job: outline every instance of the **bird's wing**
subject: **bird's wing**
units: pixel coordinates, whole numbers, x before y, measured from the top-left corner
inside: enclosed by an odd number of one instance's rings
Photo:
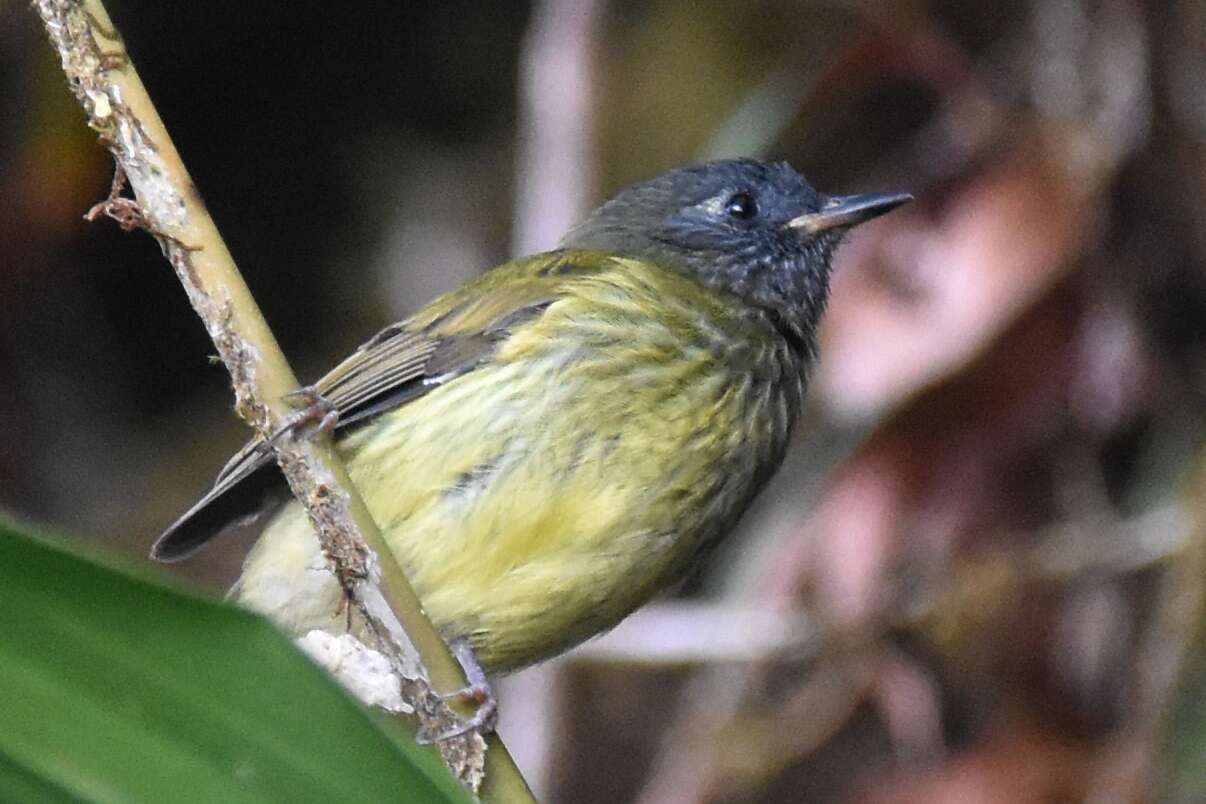
[[[415,399],[489,361],[499,344],[519,327],[537,317],[582,278],[607,270],[613,262],[602,255],[570,252],[552,252],[507,263],[431,303],[413,318],[385,328],[314,384],[314,388],[337,412],[337,430],[362,422]],[[152,549],[152,557],[162,561],[176,561],[187,557],[228,527],[255,519],[272,487],[280,485],[271,451],[259,437],[246,444],[222,469],[212,489],[159,537]]]

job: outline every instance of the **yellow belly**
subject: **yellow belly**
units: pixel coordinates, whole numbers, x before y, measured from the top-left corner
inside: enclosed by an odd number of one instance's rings
[[[678,343],[670,332],[648,347],[666,354],[631,354],[638,346],[620,342],[587,358],[537,342],[511,341],[495,361],[377,419],[339,442],[352,478],[436,626],[449,638],[468,638],[489,671],[513,669],[557,653],[611,626],[688,569],[695,557],[731,525],[781,458],[799,390],[751,380],[752,367],[726,364],[689,339]],[[339,628],[339,591],[320,554],[313,533],[296,503],[287,505],[272,520],[248,559],[235,596],[298,633],[314,628]]]

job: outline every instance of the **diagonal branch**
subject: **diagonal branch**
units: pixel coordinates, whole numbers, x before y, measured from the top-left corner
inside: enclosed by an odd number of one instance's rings
[[[109,215],[127,229],[142,228],[156,238],[202,320],[232,380],[236,413],[263,437],[278,431],[293,411],[283,397],[298,384],[205,207],[142,84],[100,0],[34,0],[73,91],[117,165],[111,195],[87,216]],[[334,574],[376,638],[371,648],[386,656],[401,686],[403,698],[432,733],[445,731],[458,721],[431,686],[448,693],[465,685],[461,670],[427,617],[324,433],[315,431],[306,436],[291,436],[274,441],[277,460],[296,498],[306,508]],[[486,800],[531,800],[525,784],[497,737],[492,737],[488,754],[479,736],[472,734],[440,744],[445,760],[462,781],[475,789],[486,772]],[[124,179],[128,179],[135,198],[121,197]]]

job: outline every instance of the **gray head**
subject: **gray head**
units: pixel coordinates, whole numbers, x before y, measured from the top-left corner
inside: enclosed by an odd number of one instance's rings
[[[710,287],[733,293],[751,304],[768,310],[805,337],[811,337],[827,299],[831,257],[848,228],[887,212],[912,198],[907,193],[830,197],[818,193],[789,164],[737,159],[710,162],[679,168],[623,190],[565,236],[562,247],[604,251],[648,260],[691,274]]]

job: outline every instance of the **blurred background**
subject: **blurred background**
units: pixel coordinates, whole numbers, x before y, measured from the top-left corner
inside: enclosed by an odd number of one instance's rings
[[[299,376],[310,381],[378,329],[508,256],[549,248],[584,211],[623,185],[690,160],[742,154],[789,160],[825,192],[910,190],[918,202],[858,230],[842,250],[805,423],[786,466],[722,552],[678,593],[651,604],[608,636],[502,684],[503,736],[543,800],[565,802],[1025,802],[1206,801],[1206,539],[1200,526],[1206,375],[1206,0],[1032,0],[1026,3],[552,0],[521,3],[162,3],[111,0],[108,8],[217,222]],[[84,123],[35,17],[23,2],[0,7],[0,507],[143,560],[152,539],[202,492],[247,434],[231,413],[228,381],[174,277],[151,238],[80,218],[108,189],[112,164]],[[249,541],[230,538],[169,573],[219,595],[234,577]]]

